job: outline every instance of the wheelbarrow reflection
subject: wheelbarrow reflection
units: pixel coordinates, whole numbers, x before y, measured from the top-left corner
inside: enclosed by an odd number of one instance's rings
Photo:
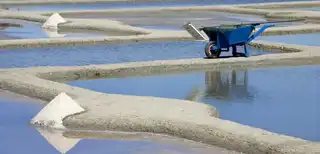
[[[241,71],[232,70],[230,71],[222,71],[224,72],[216,71],[211,71],[205,72],[205,88],[203,92],[199,89],[195,87],[192,91],[185,99],[195,101],[199,100],[201,98],[210,98],[224,100],[229,100],[233,99],[249,101],[253,99],[254,99],[254,95],[250,90],[248,86],[248,74],[247,70]]]
[[[65,35],[67,34],[60,34],[58,30],[56,29],[43,29],[43,32],[50,38],[59,38],[67,36]]]

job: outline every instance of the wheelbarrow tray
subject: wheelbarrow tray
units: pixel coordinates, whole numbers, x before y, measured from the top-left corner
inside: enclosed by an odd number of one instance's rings
[[[206,27],[202,27],[198,29],[189,22],[183,26],[188,33],[193,37],[198,40],[204,40],[209,42],[205,46],[205,53],[208,58],[215,58],[219,57],[222,51],[229,51],[230,46],[232,49],[232,55],[238,57],[243,55],[247,57],[251,55],[247,49],[247,45],[265,31],[266,29],[276,25],[273,23],[286,22],[291,22],[296,20],[289,20],[287,21],[266,22],[254,23],[241,24],[229,25],[225,25]],[[244,50],[244,54],[237,52],[237,46],[243,46]],[[253,32],[258,25],[262,25],[257,31]],[[208,39],[200,32],[203,31],[207,35]]]
[[[220,48],[227,48],[233,45],[241,45],[245,44],[251,35],[254,29],[254,26],[249,25],[247,26],[231,26],[233,25],[229,26],[209,27],[205,27],[201,28],[201,29],[208,37],[210,41],[212,41],[216,42],[217,47]]]

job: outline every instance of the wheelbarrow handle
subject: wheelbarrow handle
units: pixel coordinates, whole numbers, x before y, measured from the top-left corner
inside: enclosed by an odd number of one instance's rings
[[[225,24],[224,26],[224,24],[217,26],[214,27],[227,26],[235,26],[237,27],[249,25],[256,26],[258,26],[263,24],[276,23],[292,22],[305,21],[305,19],[294,19],[292,20],[287,20],[271,21],[262,22],[252,23],[248,23],[232,24]],[[201,27],[197,29],[202,30],[207,27]]]
[[[292,22],[305,21],[305,19],[294,19],[290,20],[285,20],[271,21],[262,22],[252,23],[247,23],[235,25],[235,26],[239,26],[248,25],[257,26],[262,24],[277,23]]]

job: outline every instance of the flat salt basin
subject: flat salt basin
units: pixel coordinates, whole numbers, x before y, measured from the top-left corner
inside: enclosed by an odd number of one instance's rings
[[[280,35],[262,36],[258,37],[256,40],[270,41],[273,42],[283,43],[294,44],[302,45],[319,46],[320,44],[320,33],[307,33],[305,34],[298,34],[284,35]]]
[[[166,25],[156,25],[146,26],[134,25],[137,26],[148,29],[161,30],[186,30],[182,27],[184,26]],[[299,22],[283,22],[281,23],[275,23],[275,27],[286,27],[296,25],[301,25],[305,23]],[[191,24],[196,25],[197,29],[198,28],[203,26],[198,26],[203,24],[199,23],[195,24],[194,22]],[[251,22],[234,22],[236,23],[235,24],[248,23],[253,23]],[[211,25],[210,24],[206,24],[206,26],[215,26],[215,24]],[[259,26],[257,26],[257,28],[261,28],[263,26],[261,25]],[[233,22],[229,24],[234,24]]]
[[[40,12],[55,11],[59,11],[82,10],[95,10],[100,9],[123,8],[135,8],[143,7],[176,6],[193,6],[210,5],[233,4],[243,4],[254,3],[269,2],[292,1],[299,1],[297,0],[243,0],[239,1],[235,0],[223,0],[225,1],[217,0],[181,0],[177,1],[177,0],[156,1],[146,0],[142,0],[144,1],[126,2],[109,2],[93,3],[89,3],[57,4],[53,4],[31,5],[12,5],[4,6],[9,8],[9,10],[14,10],[33,11]]]
[[[0,30],[0,39],[24,39],[45,38],[66,37],[93,37],[102,36],[112,35],[114,36],[121,35],[123,34],[113,33],[102,33],[97,31],[77,30],[65,30],[61,31],[61,30],[57,31],[47,30],[40,27],[43,26],[39,23],[13,19],[0,19],[1,24],[2,23],[13,23],[22,25],[24,27],[2,27]]]
[[[297,137],[313,141],[320,141],[320,120],[319,116],[320,86],[320,65],[308,65],[304,66],[265,68],[233,71],[231,70],[226,70],[219,72],[210,71],[188,72],[176,74],[166,74],[154,76],[136,77],[110,78],[72,81],[67,84],[106,93],[145,96],[149,96],[199,101],[216,107],[222,119],[234,121],[242,124],[260,128],[279,133]]]
[[[217,26],[225,24],[245,24],[270,21],[279,21],[274,19],[267,19],[261,16],[255,15],[251,15],[232,13],[221,12],[209,11],[170,11],[166,11],[158,12],[151,11],[143,12],[136,12],[110,13],[103,13],[95,12],[85,14],[75,13],[62,14],[63,17],[68,18],[97,19],[102,20],[107,19],[120,21],[126,24],[134,26],[152,29],[159,29],[184,30],[183,25],[188,22],[191,22],[194,26],[198,27],[207,26]],[[302,22],[284,22],[280,23],[276,23],[275,26],[280,27],[303,24]]]
[[[156,60],[181,59],[194,58],[205,58],[204,50],[205,42],[191,41],[186,41],[184,42],[149,42],[125,44],[104,44],[85,46],[66,46],[42,48],[32,48],[0,49],[0,67],[3,68],[23,67],[44,66],[73,66],[95,64],[122,63],[121,62],[149,61]],[[273,50],[265,50],[250,48],[249,49],[253,57],[255,55],[279,53],[279,51]],[[230,52],[221,54],[225,56],[231,55],[231,50]],[[239,52],[243,52],[243,48],[239,48]]]
[[[320,7],[311,7],[307,8],[299,8],[299,10],[313,11],[320,11]]]
[[[320,11],[320,7],[295,7],[291,8],[275,8],[278,10],[283,10],[284,9],[289,10],[293,10],[308,11]]]
[[[237,14],[233,13],[228,13],[208,11],[178,11],[180,12],[173,11],[169,11],[155,12],[149,11],[151,12],[147,12],[113,13],[109,14],[103,13],[98,13],[76,14],[62,14],[63,17],[68,18],[84,18],[82,19],[88,18],[92,19],[92,18],[104,20],[103,19],[117,20],[129,25],[142,27],[149,26],[169,27],[173,27],[176,29],[183,29],[182,25],[188,22],[193,23],[196,27],[207,26],[217,26],[223,24],[234,24],[243,23],[262,22],[267,21],[263,17],[252,15]]]
[[[82,153],[97,153],[120,154],[125,154],[129,153],[136,154],[150,153],[151,152],[157,154],[163,153],[188,154],[208,154],[213,151],[218,154],[226,154],[232,152],[221,148],[220,148],[193,142],[184,142],[180,139],[168,140],[172,143],[165,143],[167,139],[162,141],[162,139],[159,135],[157,141],[147,140],[143,140],[136,137],[128,136],[126,140],[126,135],[122,135],[123,139],[114,137],[109,139],[99,138],[101,139],[82,139],[79,137],[72,135],[64,134],[63,136],[52,130],[48,130],[36,128],[29,125],[29,120],[39,112],[43,106],[39,101],[9,92],[0,90],[0,136],[1,134],[0,143],[1,146],[0,153],[7,154],[29,153],[36,154],[57,154],[66,152],[67,154]],[[46,138],[52,138],[49,140]]]

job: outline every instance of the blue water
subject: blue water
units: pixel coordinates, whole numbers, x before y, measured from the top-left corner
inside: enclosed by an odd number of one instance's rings
[[[26,22],[19,20],[13,20],[14,23],[22,24],[24,26],[22,27],[9,27],[3,30],[0,30],[0,33],[6,34],[8,36],[15,39],[25,39],[44,38],[48,38],[50,35],[45,30],[41,28],[41,24],[30,22]],[[102,34],[96,33],[92,34],[84,32],[70,33],[60,33],[56,32],[56,34],[66,34],[62,37],[86,37],[101,36],[105,36]]]
[[[0,98],[0,146],[1,144],[0,154],[19,154],[23,153],[28,154],[59,154],[60,152],[55,149],[53,145],[57,144],[61,144],[61,140],[58,142],[50,144],[35,128],[29,125],[29,121],[40,111],[43,106],[38,104],[28,104],[20,100]],[[177,145],[171,145],[158,142],[130,140],[110,139],[106,140],[98,139],[81,139],[74,147],[70,146],[71,150],[66,153],[69,154],[87,154],[92,153],[125,154],[130,153],[134,154],[143,153],[148,153],[152,151],[152,153],[160,153],[166,150],[181,153],[195,154],[200,152],[195,149]]]
[[[211,72],[213,71],[175,74],[140,77],[115,78],[105,79],[83,80],[68,82],[69,85],[87,88],[96,91],[108,93],[132,95],[145,96],[152,96],[169,98],[184,99],[190,98],[193,93],[199,92],[200,99],[198,101],[215,106],[219,112],[222,118],[243,124],[265,129],[274,132],[294,136],[313,141],[320,141],[320,114],[319,110],[320,92],[320,65],[309,65],[311,66],[286,67],[259,69],[240,71],[234,71],[228,70],[220,72]]]
[[[201,58],[205,57],[204,50],[205,42],[189,41],[184,42],[156,42],[124,44],[105,44],[85,46],[68,46],[41,48],[28,48],[6,49],[0,49],[0,67],[3,68],[21,67],[44,66],[71,66],[95,64],[122,63],[121,62],[147,61],[156,60],[178,59],[193,58]],[[257,55],[271,53],[276,53],[278,52],[260,50],[249,48],[253,55]],[[227,55],[231,55],[230,51],[229,53],[223,53],[222,56]],[[240,47],[239,52],[243,52]]]
[[[198,6],[205,5],[211,5],[232,4],[244,4],[253,3],[272,2],[293,1],[301,1],[299,0],[242,0],[240,1],[232,0],[182,0],[176,1],[172,0],[173,1],[165,1],[143,2],[114,2],[96,3],[92,3],[88,4],[84,3],[72,4],[48,4],[42,5],[18,6],[20,5],[14,6],[9,6],[9,9],[16,10],[18,7],[20,10],[31,11],[56,11],[77,10],[91,10],[100,9],[121,8],[131,8],[136,7],[134,8],[145,7],[149,7],[170,6],[183,6],[200,5]]]
[[[309,33],[305,34],[301,34],[283,35],[265,36],[258,37],[256,40],[262,40],[275,42],[282,43],[295,44],[302,45],[319,46],[320,44],[320,33]]]

